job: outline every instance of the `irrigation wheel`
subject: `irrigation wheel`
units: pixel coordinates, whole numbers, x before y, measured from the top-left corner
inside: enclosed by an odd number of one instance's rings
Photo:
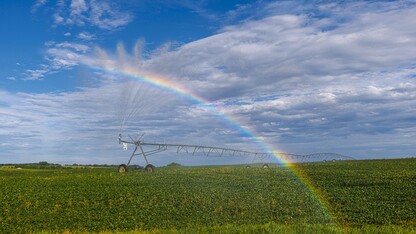
[[[128,169],[127,165],[123,164],[121,164],[118,168],[118,172],[120,173],[124,173],[128,171]]]
[[[263,167],[263,169],[268,169],[269,167],[269,165],[268,164],[264,164]]]
[[[145,167],[145,171],[150,173],[154,173],[155,171],[155,166],[151,165],[153,164],[149,164]]]

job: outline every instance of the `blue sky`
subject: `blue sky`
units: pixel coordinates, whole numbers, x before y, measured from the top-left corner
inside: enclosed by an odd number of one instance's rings
[[[239,1],[148,1],[40,0],[35,1],[2,1],[0,19],[0,163],[32,162],[43,161],[62,163],[99,163],[118,164],[127,160],[129,152],[122,151],[116,139],[119,132],[136,137],[145,132],[145,141],[210,145],[261,151],[267,146],[275,150],[300,154],[331,152],[349,155],[360,159],[416,156],[416,1]],[[218,111],[206,107],[174,92],[104,69],[109,65],[120,71],[128,69],[161,77],[210,102]],[[185,164],[235,163],[251,161],[251,159],[214,159],[166,153],[153,157],[152,162],[159,166],[175,161]],[[250,138],[239,128],[229,122],[228,118],[254,133],[254,138]],[[121,120],[128,115],[128,120],[121,129]],[[143,164],[140,158],[136,163]]]

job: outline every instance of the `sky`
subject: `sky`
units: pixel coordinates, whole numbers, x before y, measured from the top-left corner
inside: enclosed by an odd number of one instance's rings
[[[304,154],[331,152],[351,156],[357,159],[416,157],[416,1],[285,1],[151,0],[66,0],[50,1],[2,0],[0,7],[0,163],[17,163],[45,161],[63,164],[115,164],[126,163],[133,148],[123,151],[116,138],[120,132],[125,139],[140,139],[147,142],[195,144],[248,150],[260,152],[271,151]],[[187,165],[209,164],[246,163],[254,159],[197,157],[166,152],[150,158],[153,164],[160,165],[176,162]],[[132,163],[144,165],[143,159],[136,158]]]

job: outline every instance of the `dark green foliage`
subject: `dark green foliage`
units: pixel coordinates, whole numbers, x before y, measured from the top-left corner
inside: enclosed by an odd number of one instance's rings
[[[169,164],[168,163],[167,167],[182,167],[182,165],[178,163],[173,162]]]
[[[45,230],[55,232],[61,232],[67,230],[96,232],[106,230],[120,231],[137,230],[195,230],[210,231],[209,227],[217,226],[246,227],[250,230],[261,230],[282,225],[309,227],[323,227],[322,231],[337,225],[346,226],[387,225],[389,224],[414,227],[416,214],[415,200],[416,182],[416,160],[358,161],[327,163],[312,163],[299,166],[304,173],[308,175],[328,200],[338,220],[330,219],[315,199],[286,168],[275,168],[267,170],[256,168],[249,169],[233,167],[191,168],[182,167],[178,169],[160,168],[153,174],[136,170],[120,175],[114,168],[84,169],[28,170],[6,169],[0,171],[0,233],[38,231]]]
[[[400,159],[396,160],[384,160],[352,161],[331,163],[315,164],[306,164],[301,167],[315,184],[326,196],[340,221],[348,225],[359,225],[363,224],[382,225],[392,225],[411,224],[416,225],[416,159]]]
[[[8,168],[6,167],[15,168],[34,169],[59,169],[63,168],[63,166],[59,164],[49,163],[45,161],[40,161],[42,162],[34,163],[15,164],[0,164],[0,169],[3,168]]]

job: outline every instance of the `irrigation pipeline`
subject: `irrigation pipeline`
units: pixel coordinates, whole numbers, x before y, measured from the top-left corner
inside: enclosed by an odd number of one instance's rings
[[[119,136],[119,143],[123,143],[125,145],[132,144],[138,147],[148,147],[152,148],[149,151],[140,153],[138,155],[146,154],[150,154],[162,152],[168,150],[168,148],[174,148],[177,153],[186,153],[195,156],[202,155],[200,156],[218,157],[237,156],[241,157],[248,156],[252,156],[262,161],[266,158],[274,158],[275,155],[272,153],[267,153],[255,152],[238,149],[234,149],[221,147],[200,145],[184,144],[155,143],[149,143],[138,140],[127,141],[123,140],[121,134]],[[341,154],[333,153],[316,153],[303,155],[299,154],[285,153],[278,153],[279,157],[285,161],[302,162],[322,161],[345,160],[354,160],[354,157],[346,156]]]

